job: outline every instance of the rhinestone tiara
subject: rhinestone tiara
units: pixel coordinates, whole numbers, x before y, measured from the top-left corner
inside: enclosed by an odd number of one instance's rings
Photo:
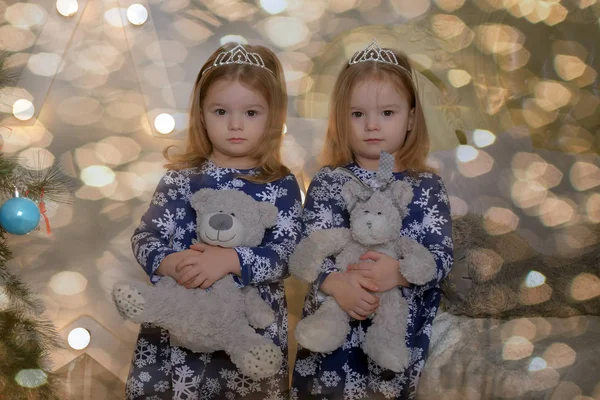
[[[223,65],[236,64],[242,64],[251,65],[265,69],[275,75],[273,71],[266,67],[262,58],[258,53],[248,53],[242,44],[239,44],[229,51],[224,51],[218,54],[213,64],[206,68],[204,72],[208,71],[209,69],[218,67]]]
[[[409,72],[408,69],[400,65],[399,64],[396,55],[390,50],[386,49],[382,49],[377,43],[375,39],[374,39],[366,48],[356,51],[349,61],[349,65],[353,65],[359,63],[371,61],[389,64],[397,66]]]

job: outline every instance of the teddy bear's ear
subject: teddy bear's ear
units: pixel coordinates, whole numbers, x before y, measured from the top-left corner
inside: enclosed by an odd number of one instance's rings
[[[396,206],[401,209],[405,209],[412,200],[413,198],[413,191],[412,186],[408,183],[404,181],[396,181],[392,183],[391,188],[393,200]]]
[[[209,201],[210,197],[214,195],[217,191],[213,189],[204,188],[200,190],[191,196],[190,201],[191,206],[195,209],[198,214],[203,214],[203,206]]]
[[[263,225],[267,228],[274,226],[277,222],[278,218],[278,210],[276,206],[270,203],[263,202],[259,202],[258,206],[260,215],[260,220]]]
[[[341,194],[346,204],[349,211],[353,209],[359,199],[358,193],[364,190],[364,186],[359,182],[355,180],[350,180],[343,185],[342,189]]]

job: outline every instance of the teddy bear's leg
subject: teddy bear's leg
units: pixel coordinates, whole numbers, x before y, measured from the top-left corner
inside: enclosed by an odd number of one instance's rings
[[[349,317],[339,306],[333,298],[329,296],[315,313],[299,321],[295,333],[296,339],[301,346],[314,352],[330,352],[339,348],[344,342],[350,330]]]
[[[245,307],[246,315],[250,324],[251,325],[256,328],[263,329],[267,327],[273,323],[275,318],[274,312],[271,308],[260,295],[258,289],[254,287],[247,287],[243,289],[245,296]]]
[[[270,340],[256,333],[253,328],[246,324],[241,325],[231,328],[236,334],[231,336],[231,340],[227,340],[225,351],[229,354],[232,361],[243,374],[253,379],[258,380],[277,374],[282,365],[283,357],[281,349]]]
[[[154,287],[141,282],[118,283],[113,289],[113,298],[119,312],[123,317],[137,323],[148,322],[153,323],[157,322],[156,316],[159,315],[156,310],[161,310],[166,300],[160,295],[166,291],[156,289],[160,287],[172,287],[176,290],[178,285],[171,277],[163,277]]]
[[[402,295],[399,289],[393,289],[382,294],[380,298],[380,304],[374,316],[372,324],[367,331],[363,345],[363,349],[368,356],[380,366],[395,372],[401,372],[409,365],[409,350],[406,345],[405,338],[408,320],[408,304]]]

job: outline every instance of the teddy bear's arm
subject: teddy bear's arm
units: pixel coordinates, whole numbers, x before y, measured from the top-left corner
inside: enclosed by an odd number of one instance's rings
[[[352,239],[351,232],[348,228],[333,228],[331,229],[314,231],[297,246],[290,259],[289,267],[292,274],[302,280],[311,283],[315,281],[321,271],[321,265],[324,259],[330,256],[339,254]]]
[[[396,243],[396,253],[399,258],[400,266],[400,271],[409,283],[417,285],[423,285],[436,277],[437,273],[437,266],[434,258],[430,251],[425,247],[412,238],[401,236]]]

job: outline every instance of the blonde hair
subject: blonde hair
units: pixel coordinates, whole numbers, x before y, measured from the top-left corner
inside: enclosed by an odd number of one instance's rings
[[[352,162],[354,158],[350,143],[350,132],[352,128],[350,124],[351,110],[350,104],[352,93],[358,83],[370,78],[375,78],[379,80],[390,80],[395,86],[399,92],[406,94],[414,112],[412,129],[408,132],[404,143],[396,155],[396,163],[403,166],[411,173],[426,172],[434,171],[426,163],[430,142],[423,110],[418,97],[418,91],[413,76],[414,72],[405,54],[393,49],[384,49],[394,52],[400,66],[374,61],[361,62],[351,65],[346,64],[338,76],[331,97],[328,128],[321,156],[321,163],[335,168]]]
[[[208,158],[214,149],[209,139],[204,122],[202,112],[202,105],[210,87],[216,82],[222,80],[237,81],[260,93],[265,99],[269,108],[265,131],[257,147],[250,156],[258,161],[260,174],[254,175],[241,175],[240,177],[254,182],[263,183],[271,182],[282,178],[291,172],[282,164],[280,151],[287,108],[287,94],[282,66],[273,52],[267,48],[262,46],[243,45],[248,53],[258,53],[263,59],[265,68],[244,64],[229,64],[212,67],[215,60],[220,53],[232,50],[238,44],[234,43],[227,43],[213,52],[201,69],[197,77],[193,90],[186,147],[182,154],[169,154],[170,146],[164,149],[163,153],[168,162],[165,167],[170,169],[179,170],[192,167],[200,167]]]

